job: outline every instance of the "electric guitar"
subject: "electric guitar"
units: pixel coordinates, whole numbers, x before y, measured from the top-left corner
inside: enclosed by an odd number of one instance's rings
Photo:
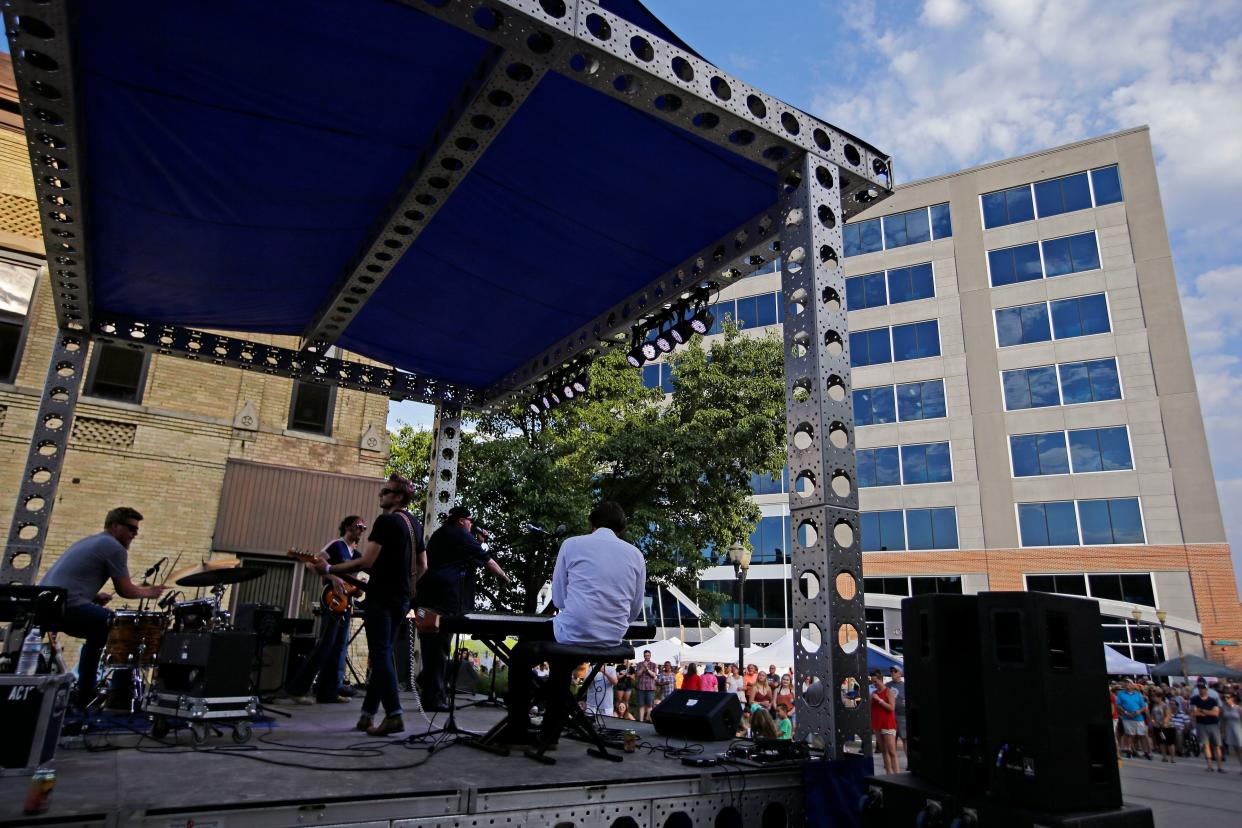
[[[342,581],[340,593],[331,583],[325,584],[321,597],[321,606],[325,609],[336,614],[343,614],[351,609],[352,602],[359,593],[365,592],[367,583],[347,574],[330,573]],[[287,557],[307,563],[313,563],[323,557],[320,553],[294,548],[289,548],[286,553]]]

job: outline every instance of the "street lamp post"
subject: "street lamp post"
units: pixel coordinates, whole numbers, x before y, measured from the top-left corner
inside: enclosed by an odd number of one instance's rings
[[[752,550],[740,542],[734,542],[729,548],[729,558],[733,564],[738,581],[737,620],[735,628],[735,636],[738,649],[738,663],[739,673],[744,673],[744,650],[750,646],[750,626],[744,623],[744,591],[746,579],[752,556]]]
[[[1167,634],[1166,625],[1168,614],[1166,610],[1157,610],[1156,613],[1162,634],[1161,646],[1166,648],[1166,656],[1167,654]],[[1174,632],[1178,655],[1182,670],[1183,677],[1186,678],[1186,670],[1184,654],[1180,637],[1180,630],[1175,628]]]

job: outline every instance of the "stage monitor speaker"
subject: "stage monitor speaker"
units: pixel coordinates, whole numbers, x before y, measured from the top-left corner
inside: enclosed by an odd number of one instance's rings
[[[257,677],[255,683],[259,695],[268,695],[277,693],[284,685],[288,655],[288,645],[283,642],[261,645]]]
[[[653,709],[651,715],[656,731],[663,736],[708,741],[731,740],[735,738],[741,719],[741,706],[736,694],[705,691],[676,690]]]
[[[1099,606],[1095,600],[1035,592],[991,592],[978,595],[982,650],[982,691],[989,762],[989,791],[994,799],[1048,812],[1117,809],[1122,801],[1106,673]],[[950,709],[956,713],[974,702],[972,694]]]
[[[903,649],[906,693],[906,746],[910,771],[927,781],[960,794],[983,793],[987,784],[987,764],[980,664],[980,638],[977,595],[928,594],[906,599],[902,602]]]
[[[257,603],[242,603],[237,606],[234,622],[234,628],[239,631],[256,633],[260,646],[280,642],[284,618],[284,608],[277,605]]]
[[[178,694],[196,697],[233,697],[250,695],[254,692],[252,670],[256,652],[256,637],[254,633],[235,631],[196,631],[180,633],[166,633],[161,643],[155,686],[156,692]]]

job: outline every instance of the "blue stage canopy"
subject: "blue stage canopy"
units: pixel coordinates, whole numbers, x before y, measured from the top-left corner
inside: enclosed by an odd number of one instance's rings
[[[799,148],[782,144],[746,154],[733,147],[764,138],[793,140],[801,123],[827,153],[829,126],[784,106],[769,134],[746,123],[742,92],[729,104],[732,80],[720,73],[683,124],[656,110],[681,108],[681,94],[639,104],[574,75],[595,73],[599,56],[621,59],[609,71],[641,70],[654,34],[671,68],[617,75],[612,84],[651,98],[684,71],[718,74],[636,0],[570,4],[557,0],[456,3],[451,0],[174,3],[136,0],[110,3],[62,3],[72,28],[72,99],[79,226],[84,234],[91,322],[112,318],[191,328],[302,336],[310,348],[334,303],[350,303],[327,342],[424,378],[476,389],[495,387],[520,367],[774,204],[781,161]],[[548,62],[495,135],[415,233],[361,297],[340,299],[380,232],[453,126],[444,124],[486,77],[529,57],[522,45]],[[623,54],[594,53],[586,14],[606,10]],[[40,3],[18,21],[16,45],[41,38]],[[22,48],[14,53],[19,71],[37,71],[48,62]],[[858,142],[864,152],[860,182],[867,178],[875,151]],[[42,81],[18,78],[37,98]]]

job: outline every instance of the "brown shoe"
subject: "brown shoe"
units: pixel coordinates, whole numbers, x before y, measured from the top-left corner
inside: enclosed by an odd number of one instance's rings
[[[370,727],[366,730],[367,734],[371,736],[386,736],[404,731],[404,724],[402,716],[398,715],[396,716],[386,716],[378,726]]]
[[[372,716],[362,713],[354,729],[365,732],[370,730],[372,726]]]

